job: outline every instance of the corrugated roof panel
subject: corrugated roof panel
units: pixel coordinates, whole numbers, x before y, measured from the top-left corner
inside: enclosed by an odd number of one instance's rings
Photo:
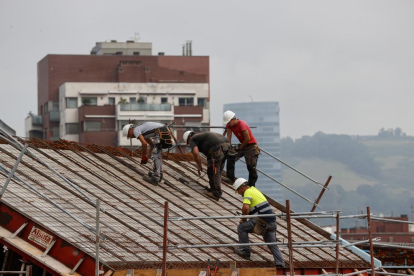
[[[231,186],[222,183],[223,195],[219,202],[213,201],[201,193],[208,184],[208,179],[206,175],[199,177],[193,163],[189,163],[187,157],[170,153],[170,160],[164,160],[164,183],[158,186],[154,186],[142,180],[142,176],[148,173],[152,167],[151,161],[145,166],[140,164],[139,159],[124,156],[114,148],[109,150],[120,153],[115,155],[85,151],[57,150],[49,142],[50,150],[31,146],[31,150],[83,191],[93,200],[99,198],[106,212],[101,214],[101,231],[108,238],[100,244],[102,262],[121,267],[144,267],[146,262],[161,263],[162,254],[164,202],[169,201],[169,213],[171,217],[214,216],[234,215],[242,206],[241,196],[235,194]],[[38,196],[18,182],[13,181],[8,188],[2,200],[7,204],[44,227],[57,234],[80,249],[92,255],[95,251],[94,234],[68,215]],[[37,161],[25,155],[16,174],[88,225],[95,228],[95,207],[75,189]],[[171,245],[233,243],[238,241],[237,231],[238,219],[206,220],[169,222],[168,240]],[[168,262],[188,262],[188,265],[204,262],[208,259],[218,258],[222,261],[237,261],[248,266],[259,267],[268,265],[274,261],[267,247],[252,247],[252,261],[246,261],[234,253],[232,248],[170,249],[168,255]],[[335,249],[325,249],[311,248],[309,249],[294,249],[295,267],[308,266],[307,262],[314,262],[316,266],[335,262]],[[325,240],[325,237],[298,221],[292,220],[293,241],[304,241]],[[9,167],[13,166],[19,152],[13,146],[2,144],[0,148],[0,162]],[[341,249],[341,262],[366,267],[365,263],[357,256],[345,249]],[[287,241],[287,228],[286,221],[278,219],[277,239]],[[262,238],[252,234],[249,242],[263,242]],[[288,249],[280,247],[286,262],[288,261]],[[4,183],[7,176],[0,173],[0,183]],[[183,177],[187,179],[186,185],[179,180]],[[95,152],[102,149],[92,146]],[[282,212],[274,207],[276,213]]]

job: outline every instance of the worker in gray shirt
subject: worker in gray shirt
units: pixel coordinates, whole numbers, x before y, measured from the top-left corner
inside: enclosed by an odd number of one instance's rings
[[[123,130],[124,136],[127,136],[128,139],[137,138],[141,142],[142,146],[142,153],[141,164],[147,164],[148,160],[147,156],[150,156],[153,162],[153,171],[148,174],[143,176],[144,180],[154,185],[158,185],[161,181],[163,177],[162,158],[162,148],[166,148],[172,145],[171,141],[171,137],[169,129],[163,124],[155,122],[146,122],[139,125],[130,124],[124,125]],[[149,144],[149,150],[147,155],[147,144]]]

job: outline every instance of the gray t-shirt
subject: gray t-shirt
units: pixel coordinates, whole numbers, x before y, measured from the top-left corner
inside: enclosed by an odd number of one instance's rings
[[[135,127],[133,132],[135,137],[138,138],[138,136],[142,134],[146,138],[152,135],[145,135],[148,132],[152,130],[160,128],[164,126],[164,124],[153,122],[146,122],[142,124],[136,127]],[[153,134],[152,132],[151,134]]]

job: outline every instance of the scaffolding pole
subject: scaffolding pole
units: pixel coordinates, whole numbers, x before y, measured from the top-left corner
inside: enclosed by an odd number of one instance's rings
[[[162,276],[166,276],[168,274],[166,273],[167,267],[166,263],[167,259],[167,246],[168,238],[167,240],[168,230],[168,218],[169,212],[168,205],[168,201],[165,201],[164,210],[164,225],[163,246],[162,265]]]
[[[169,250],[170,249],[174,249],[195,248],[211,248],[228,247],[251,246],[265,246],[272,245],[289,246],[289,243],[279,242],[272,242],[270,243],[262,242],[260,243],[244,243],[222,244],[209,244],[187,245],[173,245],[167,246]],[[322,242],[316,241],[314,242],[292,242],[292,247],[297,248],[319,247],[324,248],[330,248],[335,247],[336,243],[336,241],[332,241],[332,244],[327,244],[326,240]]]
[[[267,177],[280,185],[290,191],[308,202],[314,206],[317,206],[315,207],[320,208],[317,204],[304,196],[295,191],[284,184],[280,182],[274,178],[257,168],[256,169],[256,170]],[[246,164],[246,162],[240,159],[238,160]]]
[[[286,218],[288,234],[289,252],[289,263],[290,275],[294,275],[293,253],[292,240],[291,220],[290,211],[290,201],[288,200],[286,200],[286,208],[287,220]]]
[[[370,212],[370,208],[368,205],[367,210],[367,226],[369,234],[370,247],[371,265],[371,274],[374,275],[375,275],[374,259],[373,246],[372,238],[371,225]]]
[[[4,185],[3,186],[2,190],[0,192],[0,199],[1,199],[10,181],[14,175],[20,162],[21,161],[23,156],[27,149],[28,145],[26,142],[19,156],[16,161],[14,166],[11,171]]]
[[[288,215],[281,213],[283,214],[269,214],[253,215],[249,215],[227,216],[214,216],[192,217],[171,217],[167,220],[172,221],[177,221],[194,220],[198,220],[221,219],[239,219],[244,218],[267,217],[279,217],[284,218]],[[308,212],[304,213],[291,213],[290,215],[292,219],[296,219],[323,218],[335,218],[337,212],[338,214],[342,211],[321,211],[323,212],[316,213],[312,213]],[[309,214],[316,214],[314,215],[307,215]],[[328,213],[332,212],[332,214]]]
[[[293,167],[289,165],[280,159],[271,154],[262,148],[259,149],[262,151],[272,158],[278,161],[284,165],[288,167],[306,178],[316,184],[322,186],[324,190],[328,188],[324,186],[324,185],[317,181],[311,178]]]

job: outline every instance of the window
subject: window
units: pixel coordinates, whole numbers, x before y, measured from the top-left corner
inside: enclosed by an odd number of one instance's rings
[[[138,102],[139,103],[146,103],[147,102],[147,98],[145,97],[139,97]]]
[[[167,104],[168,102],[168,98],[166,97],[161,97],[161,104]]]
[[[67,97],[66,100],[66,108],[77,108],[78,106],[77,98]]]
[[[97,97],[82,97],[82,104],[88,106],[97,106]]]
[[[179,106],[193,106],[194,104],[194,98],[179,98]]]
[[[133,51],[133,55],[140,55],[140,52],[139,51],[135,51],[134,53]]]
[[[130,100],[131,105],[132,104],[136,104],[137,102],[137,101],[136,97],[131,97],[129,98]]]
[[[84,121],[83,124],[83,130],[84,132],[95,131],[100,131],[101,129],[101,122],[99,121]]]
[[[115,105],[115,98],[113,97],[109,97],[108,100],[108,104],[111,105]]]
[[[78,128],[78,123],[66,123],[66,134],[77,134],[79,133]]]
[[[207,98],[198,98],[197,101],[197,105],[199,106],[203,106],[203,108],[207,108]]]

